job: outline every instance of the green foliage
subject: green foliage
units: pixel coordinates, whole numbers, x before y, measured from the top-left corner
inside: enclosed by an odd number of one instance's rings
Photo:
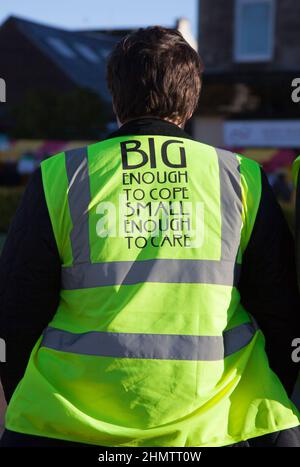
[[[106,123],[111,115],[106,105],[101,99],[98,94],[86,89],[75,89],[72,91],[62,93],[49,89],[41,89],[39,90],[31,90],[25,96],[11,111],[11,115],[14,122],[14,127],[10,136],[17,138],[62,139],[97,139],[105,130]]]
[[[15,213],[19,203],[22,195],[24,191],[24,187],[6,188],[8,187],[0,187],[0,232],[7,232],[12,219]]]

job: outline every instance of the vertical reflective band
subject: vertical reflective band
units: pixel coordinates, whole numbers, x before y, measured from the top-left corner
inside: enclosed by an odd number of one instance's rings
[[[220,183],[221,205],[221,221],[222,225],[221,229],[221,259],[226,260],[235,261],[239,247],[242,224],[242,197],[240,175],[240,168],[238,158],[232,153],[228,151],[220,149],[216,149],[218,158]]]
[[[65,152],[66,168],[69,183],[68,188],[68,197],[70,213],[73,226],[70,236],[73,256],[73,264],[86,262],[90,262],[89,220],[88,213],[88,208],[91,197],[90,190],[90,186],[88,168],[88,163],[87,148],[81,148],[68,151]]]

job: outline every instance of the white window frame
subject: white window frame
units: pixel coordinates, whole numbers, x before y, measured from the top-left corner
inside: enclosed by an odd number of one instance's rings
[[[234,58],[235,62],[268,62],[273,59],[274,51],[274,42],[275,20],[275,0],[235,0],[235,8],[234,31]],[[256,3],[266,3],[270,4],[271,8],[271,24],[269,30],[269,41],[270,47],[267,53],[254,54],[248,53],[244,53],[240,51],[239,47],[241,40],[241,29],[242,25],[241,20],[241,15],[243,6],[247,4],[254,4]]]

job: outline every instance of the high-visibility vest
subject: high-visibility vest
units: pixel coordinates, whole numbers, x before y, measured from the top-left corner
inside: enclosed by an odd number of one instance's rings
[[[299,155],[294,161],[292,165],[292,177],[296,194],[295,213],[295,247],[297,270],[297,275],[298,287],[300,291],[300,241],[299,223],[300,210],[299,189],[299,179],[300,159]],[[300,387],[300,373],[298,376],[298,387]]]
[[[295,188],[297,185],[298,177],[300,166],[300,156],[298,156],[293,163],[292,168],[292,175]]]
[[[13,431],[104,446],[221,446],[299,425],[299,414],[289,399],[279,379],[270,369],[264,347],[264,337],[254,320],[241,305],[238,285],[244,251],[250,238],[261,196],[261,178],[259,165],[247,158],[184,138],[161,136],[133,136],[116,137],[82,148],[61,153],[43,162],[41,167],[45,196],[62,264],[60,301],[56,314],[34,347],[24,376],[13,395],[6,414],[6,427]]]

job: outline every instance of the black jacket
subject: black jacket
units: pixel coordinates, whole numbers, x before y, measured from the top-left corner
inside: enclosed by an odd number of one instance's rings
[[[7,363],[0,364],[0,375],[7,400],[8,402],[26,367],[31,350],[36,341],[55,313],[58,305],[60,290],[60,271],[61,265],[44,196],[40,168],[32,176],[10,228],[0,261],[0,337],[5,339],[7,348]],[[243,305],[255,317],[266,337],[266,348],[271,366],[281,379],[287,391],[291,393],[299,368],[291,359],[291,343],[300,328],[300,301],[296,281],[293,239],[265,176],[262,171],[262,194],[260,204],[251,239],[244,254],[239,289]],[[109,137],[134,134],[161,135],[190,138],[186,133],[175,125],[159,119],[143,118],[124,125]]]

